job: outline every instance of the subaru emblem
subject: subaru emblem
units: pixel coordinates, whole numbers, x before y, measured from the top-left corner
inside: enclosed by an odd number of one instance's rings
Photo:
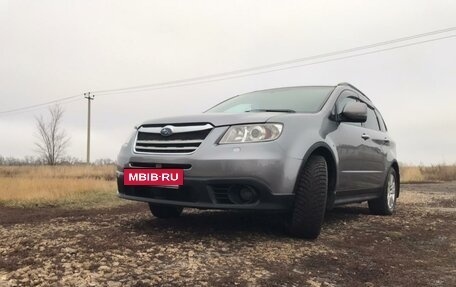
[[[173,133],[172,129],[169,127],[165,127],[161,129],[160,132],[161,135],[167,137],[167,136],[171,136]]]

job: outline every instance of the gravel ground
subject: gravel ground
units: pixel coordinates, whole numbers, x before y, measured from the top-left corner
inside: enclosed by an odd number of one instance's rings
[[[36,209],[0,208],[0,286],[371,286],[456,286],[456,182],[434,184],[404,185],[396,214],[390,217],[368,215],[367,204],[338,208],[328,213],[321,236],[316,241],[307,241],[288,237],[283,228],[283,215],[189,210],[180,219],[162,220],[152,218],[145,204],[135,203],[112,209],[86,210]]]

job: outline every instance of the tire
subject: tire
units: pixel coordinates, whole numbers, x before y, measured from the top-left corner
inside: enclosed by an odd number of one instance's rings
[[[391,167],[388,172],[383,188],[382,187],[383,192],[381,197],[373,200],[368,201],[369,210],[371,214],[380,215],[393,215],[396,205],[396,201],[398,192],[399,184],[397,181],[397,173],[395,169]]]
[[[323,156],[315,155],[310,157],[300,173],[297,181],[295,193],[295,201],[294,208],[292,212],[291,221],[289,226],[289,230],[291,234],[297,237],[309,239],[314,239],[319,236],[325,213],[328,189],[328,170],[326,161]]]
[[[149,203],[149,207],[152,214],[154,216],[158,218],[164,219],[169,218],[176,218],[180,216],[183,210],[183,207],[175,206],[170,206],[160,205]]]

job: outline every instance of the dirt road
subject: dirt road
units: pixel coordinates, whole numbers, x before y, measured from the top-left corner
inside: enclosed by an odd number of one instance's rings
[[[396,214],[392,217],[370,216],[366,204],[340,208],[328,213],[321,236],[317,241],[305,241],[288,237],[284,232],[280,216],[276,215],[210,211],[189,211],[180,219],[160,220],[152,218],[144,204],[135,203],[113,209],[80,211],[52,209],[24,209],[0,208],[0,286],[237,286],[456,286],[456,183],[404,185]]]

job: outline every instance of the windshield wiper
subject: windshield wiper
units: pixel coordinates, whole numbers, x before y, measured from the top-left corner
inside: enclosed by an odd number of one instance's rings
[[[292,113],[296,113],[296,111],[291,109],[252,109],[244,112],[275,112]]]

